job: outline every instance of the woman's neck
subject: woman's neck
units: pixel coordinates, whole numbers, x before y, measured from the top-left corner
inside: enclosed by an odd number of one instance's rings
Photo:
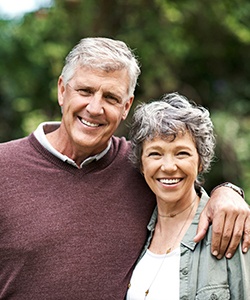
[[[179,246],[181,241],[189,227],[194,217],[197,208],[199,204],[199,199],[198,195],[195,195],[188,207],[182,212],[172,217],[171,216],[163,217],[158,216],[153,238],[150,245],[149,250],[157,254],[161,254],[168,253],[172,251]]]
[[[191,190],[190,193],[185,196],[185,198],[177,199],[175,201],[167,202],[158,198],[156,198],[157,202],[158,212],[158,217],[161,218],[173,218],[177,216],[185,213],[193,204],[196,200],[197,195],[195,190]]]

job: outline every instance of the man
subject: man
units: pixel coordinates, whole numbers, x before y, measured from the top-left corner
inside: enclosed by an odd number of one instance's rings
[[[0,203],[1,223],[0,246],[0,299],[85,299],[89,300],[106,299],[123,299],[134,264],[146,239],[146,226],[155,204],[154,198],[141,176],[130,164],[127,157],[130,145],[124,138],[116,138],[113,134],[121,121],[125,120],[133,102],[133,95],[140,69],[134,56],[130,50],[123,42],[102,38],[88,38],[82,40],[69,54],[58,82],[58,101],[63,113],[61,123],[51,122],[40,125],[36,131],[26,138],[0,145],[1,181],[2,190]],[[247,206],[240,195],[234,191],[237,187],[222,187],[215,190],[201,219],[199,233],[195,239],[201,239],[210,221],[214,216],[214,240],[212,248],[214,255],[221,257],[226,249],[229,256],[233,254],[244,230],[244,250],[247,251],[250,243],[248,232],[250,225],[250,214]]]

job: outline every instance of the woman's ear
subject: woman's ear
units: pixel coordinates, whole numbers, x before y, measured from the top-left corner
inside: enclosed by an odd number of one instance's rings
[[[144,172],[142,164],[140,167],[140,172],[144,177]]]

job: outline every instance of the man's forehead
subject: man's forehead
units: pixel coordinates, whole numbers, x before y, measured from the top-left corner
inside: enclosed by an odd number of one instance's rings
[[[97,90],[101,89],[106,91],[113,91],[119,93],[128,93],[129,87],[129,78],[127,70],[125,69],[113,71],[108,72],[100,69],[95,69],[83,67],[77,69],[74,75],[71,80],[79,87],[87,87],[92,88]]]

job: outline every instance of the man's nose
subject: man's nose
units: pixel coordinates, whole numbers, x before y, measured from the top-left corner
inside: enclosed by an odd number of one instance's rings
[[[95,94],[94,94],[89,98],[89,102],[86,108],[89,114],[95,116],[100,115],[104,113],[103,102],[101,95]]]

